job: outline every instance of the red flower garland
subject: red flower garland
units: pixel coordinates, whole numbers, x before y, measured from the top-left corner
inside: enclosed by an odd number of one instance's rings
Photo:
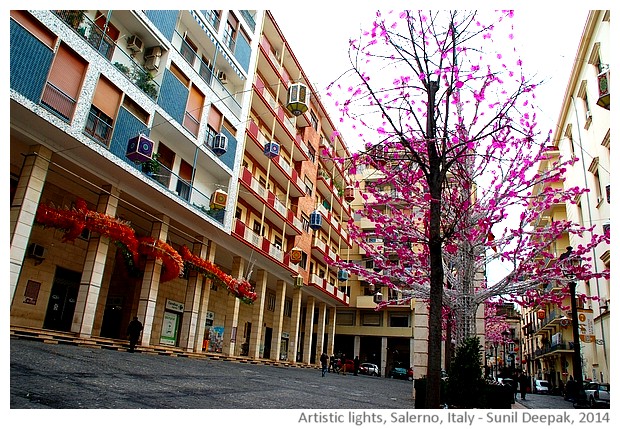
[[[257,296],[249,282],[244,279],[236,279],[220,270],[216,265],[193,254],[192,253],[187,246],[183,245],[180,250],[181,255],[186,264],[187,264],[192,268],[204,274],[211,274],[220,280],[225,284],[229,291],[239,298],[247,302],[252,302],[256,300]]]
[[[183,269],[183,260],[177,251],[168,244],[158,239],[151,237],[142,237],[140,240],[140,244],[139,248],[141,253],[162,260],[163,268],[160,278],[160,282],[166,282],[179,277]]]
[[[75,208],[70,210],[57,209],[52,205],[39,204],[35,218],[36,222],[45,226],[64,230],[63,242],[73,241],[87,228],[92,231],[108,237],[116,244],[124,245],[132,255],[136,264],[139,254],[144,254],[161,260],[164,267],[159,282],[166,282],[179,277],[184,267],[184,263],[200,272],[214,276],[225,284],[229,291],[245,302],[250,303],[256,300],[257,296],[249,282],[244,279],[235,279],[225,273],[214,264],[191,253],[187,246],[183,245],[180,254],[170,245],[158,239],[151,237],[143,237],[139,239],[135,236],[135,231],[129,226],[129,222],[99,212],[88,210],[86,203],[83,199],[76,199]]]

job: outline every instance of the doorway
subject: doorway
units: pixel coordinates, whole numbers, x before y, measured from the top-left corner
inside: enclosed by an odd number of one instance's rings
[[[272,329],[271,327],[267,327],[265,328],[264,349],[263,354],[263,358],[268,359],[270,359],[271,348],[272,336]]]
[[[45,317],[43,328],[48,329],[62,331],[70,331],[79,289],[81,277],[81,273],[63,268],[57,266],[56,270]]]

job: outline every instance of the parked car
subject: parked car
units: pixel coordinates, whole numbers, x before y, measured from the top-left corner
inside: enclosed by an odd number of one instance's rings
[[[362,374],[373,376],[380,376],[380,372],[378,367],[376,364],[368,363],[363,363],[360,365],[359,372]]]
[[[595,408],[599,407],[604,408],[610,408],[610,384],[606,383],[590,382],[585,387],[586,397],[591,408]]]
[[[551,393],[551,385],[548,381],[544,380],[538,380],[538,379],[534,381],[534,393],[547,394]]]
[[[410,367],[408,368],[399,362],[395,362],[394,365],[388,374],[388,378],[398,378],[408,380],[413,380],[413,368]]]

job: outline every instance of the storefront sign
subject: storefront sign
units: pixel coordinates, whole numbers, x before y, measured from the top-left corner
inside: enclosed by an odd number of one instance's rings
[[[165,308],[172,311],[182,313],[184,310],[184,304],[180,302],[168,299],[166,299],[166,303]]]

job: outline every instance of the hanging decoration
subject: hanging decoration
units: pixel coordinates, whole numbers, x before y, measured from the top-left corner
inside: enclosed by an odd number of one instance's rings
[[[129,226],[129,222],[101,213],[89,210],[84,199],[77,199],[73,209],[58,209],[52,205],[40,204],[37,209],[35,221],[45,227],[51,227],[65,231],[63,242],[74,241],[86,229],[107,237],[120,248],[126,261],[130,264],[137,264],[140,254],[153,257],[162,261],[162,271],[159,282],[166,282],[179,277],[184,269],[195,269],[200,272],[224,283],[229,291],[246,303],[252,303],[257,297],[251,284],[246,279],[234,279],[210,262],[192,254],[186,246],[181,246],[180,254],[170,245],[161,240],[150,237],[137,238],[133,229]]]
[[[186,269],[193,269],[215,281],[219,281],[225,285],[229,291],[246,303],[251,303],[255,301],[257,297],[251,284],[246,279],[235,279],[231,276],[225,273],[216,265],[211,262],[194,255],[187,246],[183,245],[179,251],[185,263]]]
[[[228,144],[227,138],[224,134],[220,133],[213,137],[211,144],[211,148],[214,153],[218,156],[222,156],[227,152]]]
[[[299,247],[295,247],[291,249],[290,254],[290,261],[295,264],[298,264],[302,259],[302,251]]]
[[[298,116],[302,114],[308,110],[308,96],[309,94],[306,85],[301,83],[294,83],[289,86],[287,96],[287,108],[294,116]]]
[[[162,272],[160,276],[160,282],[166,282],[179,277],[182,273],[184,264],[183,260],[177,251],[171,246],[161,240],[150,237],[142,237],[140,240],[140,253],[153,257],[162,261]]]
[[[267,142],[264,147],[264,155],[271,159],[275,158],[275,157],[279,156],[280,148],[280,144],[274,141],[273,141],[271,142]]]
[[[337,275],[339,281],[347,281],[349,276],[347,271],[343,269],[339,269]]]
[[[128,141],[126,153],[127,158],[134,162],[139,163],[145,162],[151,160],[153,156],[154,142],[147,137],[147,136],[143,134],[139,134],[138,136],[133,138]]]
[[[225,191],[217,189],[213,194],[212,194],[210,202],[210,208],[213,209],[222,209],[226,207],[227,199],[227,194]]]
[[[322,224],[322,217],[321,213],[317,210],[315,210],[310,214],[309,221],[309,227],[315,231],[321,228]]]
[[[539,309],[537,312],[537,318],[541,320],[545,318],[546,313],[544,309]]]
[[[293,286],[298,289],[302,287],[303,287],[303,278],[302,276],[298,274],[298,275],[294,277],[294,282]]]

